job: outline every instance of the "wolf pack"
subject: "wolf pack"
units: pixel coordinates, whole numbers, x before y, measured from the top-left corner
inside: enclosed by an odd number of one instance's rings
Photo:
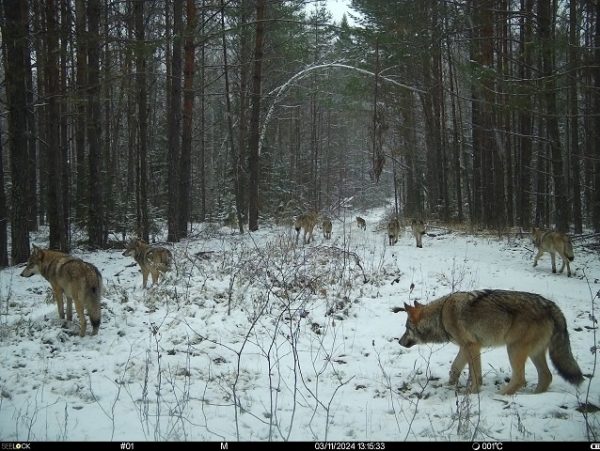
[[[452,342],[460,348],[449,370],[449,385],[456,387],[463,369],[468,366],[467,393],[478,393],[482,383],[481,350],[485,347],[506,346],[512,373],[509,383],[499,392],[504,395],[513,395],[525,385],[525,363],[529,357],[538,372],[537,394],[546,391],[553,379],[545,357],[547,352],[559,375],[573,385],[580,385],[585,378],[572,353],[566,319],[558,306],[552,301],[534,293],[504,290],[476,290],[454,292],[426,304],[415,301],[413,305],[405,304],[400,310],[406,312],[405,332],[399,340],[400,345],[407,348],[419,344]],[[86,311],[92,327],[92,335],[96,335],[100,329],[103,280],[100,271],[93,264],[65,253],[34,246],[21,276],[28,277],[39,274],[49,282],[61,321],[65,319],[64,298],[66,298],[66,321],[73,320],[73,302],[79,322],[79,336],[86,336]],[[146,290],[149,274],[154,285],[173,267],[173,253],[165,247],[149,244],[137,237],[126,242],[122,255],[132,257],[140,268],[142,275],[142,287]],[[531,232],[532,243],[537,249],[533,264],[534,268],[544,253],[550,253],[552,272],[556,273],[555,254],[562,258],[561,274],[567,267],[567,276],[573,275],[569,264],[574,258],[572,242],[567,234],[533,228]],[[313,231],[319,223],[325,240],[331,240],[333,224],[331,218],[314,212],[307,212],[296,216],[293,226],[296,232],[296,246],[303,231],[303,245],[314,241]],[[386,223],[386,241],[389,246],[396,245],[404,227],[396,216]],[[410,229],[418,248],[422,248],[428,225],[421,219],[411,219]],[[354,225],[363,232],[367,230],[367,220],[357,215]]]

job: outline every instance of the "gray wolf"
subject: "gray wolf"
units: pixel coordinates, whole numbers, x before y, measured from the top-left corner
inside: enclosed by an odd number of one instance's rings
[[[326,217],[323,219],[322,226],[324,237],[326,239],[331,239],[332,229],[332,223],[330,219],[331,218]]]
[[[562,273],[566,264],[568,277],[572,276],[569,262],[574,260],[574,256],[572,244],[568,235],[555,231],[544,231],[534,227],[532,230],[532,238],[533,244],[537,247],[538,252],[534,259],[534,263],[533,266],[536,267],[539,259],[543,254],[545,252],[550,252],[552,267],[552,272],[556,274],[555,253],[558,253],[562,258],[563,263],[559,272]]]
[[[539,295],[525,292],[500,290],[485,290],[468,292],[455,292],[425,305],[415,302],[415,306],[404,305],[407,314],[406,331],[399,341],[402,346],[409,348],[416,344],[453,342],[459,346],[459,352],[451,366],[449,384],[455,386],[465,365],[469,365],[470,392],[477,393],[482,381],[481,359],[480,352],[482,347],[506,345],[512,372],[510,382],[501,390],[500,394],[513,394],[525,385],[525,361],[530,357],[538,372],[538,382],[535,393],[545,392],[553,379],[546,360],[546,351],[549,350],[550,358],[559,374],[571,384],[578,385],[583,381],[583,375],[572,354],[565,316],[555,303]]]
[[[317,213],[313,212],[308,212],[300,215],[295,219],[294,227],[297,233],[296,238],[296,245],[298,242],[300,230],[304,230],[303,239],[304,244],[309,243],[313,237],[313,231],[315,226],[317,222],[318,217]]]
[[[170,270],[173,261],[173,257],[170,250],[159,246],[151,246],[141,239],[135,238],[126,243],[126,248],[122,255],[125,256],[133,256],[135,260],[141,268],[143,280],[143,288],[146,288],[147,284],[148,274],[150,273],[152,276],[153,285],[158,283],[160,275]]]
[[[356,222],[359,229],[366,230],[366,222],[364,218],[356,216]]]
[[[26,267],[20,275],[28,278],[35,274],[40,274],[50,283],[58,310],[59,317],[64,320],[65,316],[63,298],[63,292],[67,299],[67,320],[72,322],[72,301],[74,301],[80,327],[79,335],[83,337],[86,332],[86,321],[83,309],[87,310],[93,330],[91,335],[97,335],[101,320],[101,300],[103,289],[102,275],[96,267],[90,263],[61,252],[42,249],[34,245]]]
[[[422,237],[426,232],[426,227],[423,221],[419,220],[413,219],[411,223],[411,230],[416,240],[416,247],[421,248],[422,248]]]
[[[398,219],[394,218],[388,222],[387,228],[389,243],[390,246],[392,246],[396,243],[397,243],[400,232],[400,223]]]

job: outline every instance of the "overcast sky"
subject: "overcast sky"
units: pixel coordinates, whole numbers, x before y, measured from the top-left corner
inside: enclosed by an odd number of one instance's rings
[[[345,12],[350,11],[350,6],[351,0],[326,0],[326,5],[327,9],[331,12],[332,16],[332,20],[337,24],[339,24]],[[307,12],[314,8],[314,2],[307,2],[306,4]],[[357,25],[348,15],[347,17],[350,25]]]
[[[349,9],[350,0],[327,0],[327,7],[332,14],[334,22],[338,23],[342,20],[343,14]]]

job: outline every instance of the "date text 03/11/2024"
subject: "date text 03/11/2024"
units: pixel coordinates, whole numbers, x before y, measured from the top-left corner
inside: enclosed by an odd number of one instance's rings
[[[314,449],[318,451],[342,451],[346,450],[359,451],[380,451],[386,449],[385,442],[315,442]]]

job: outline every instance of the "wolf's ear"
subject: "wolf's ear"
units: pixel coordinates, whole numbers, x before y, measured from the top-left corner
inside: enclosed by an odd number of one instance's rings
[[[417,307],[423,307],[423,304],[421,304],[417,301],[414,302],[416,308]]]
[[[39,250],[39,246],[38,248],[35,244],[32,244],[32,250],[35,251]]]
[[[404,309],[405,309],[408,316],[408,320],[412,323],[414,324],[418,323],[421,318],[421,316],[423,312],[421,309],[422,305],[416,302],[414,307],[405,303],[404,304]]]

